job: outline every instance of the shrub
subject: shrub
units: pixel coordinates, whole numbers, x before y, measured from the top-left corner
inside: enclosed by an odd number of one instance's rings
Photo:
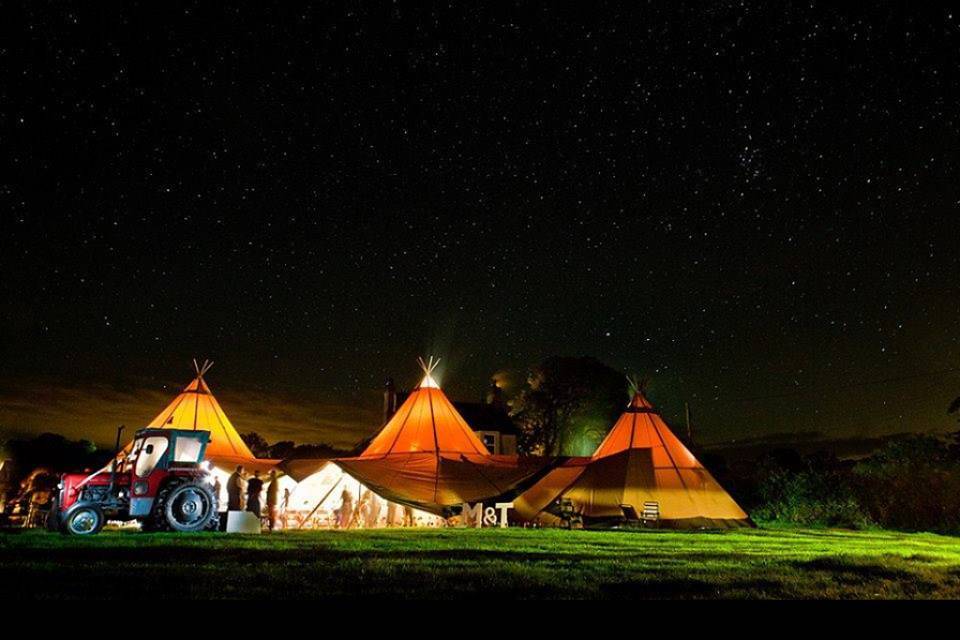
[[[769,472],[759,485],[761,504],[752,513],[761,520],[772,520],[807,525],[845,527],[857,529],[871,526],[872,522],[859,502],[849,483],[844,481],[840,473],[808,469],[801,471],[780,470]]]
[[[889,443],[872,457],[858,463],[854,471],[857,490],[860,502],[875,521],[886,527],[911,530],[926,530],[944,532],[960,532],[960,464],[954,452],[946,442],[932,436],[916,436]]]

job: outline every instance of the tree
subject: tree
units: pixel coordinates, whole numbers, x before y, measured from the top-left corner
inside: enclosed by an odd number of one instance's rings
[[[518,447],[522,453],[552,455],[590,455],[622,411],[626,401],[626,384],[623,374],[592,358],[586,357],[554,357],[546,360],[531,370],[523,389],[513,403],[513,416],[521,430]]]
[[[287,459],[291,457],[296,446],[293,441],[279,441],[270,446],[268,453],[270,458],[277,459]]]
[[[328,458],[345,457],[356,454],[356,452],[349,451],[324,443],[306,444],[296,445],[288,457],[289,459],[300,458]]]
[[[268,458],[270,454],[270,446],[266,439],[256,432],[250,432],[239,435],[256,458]]]
[[[3,466],[0,493],[0,503],[4,492],[13,490],[22,479],[38,468],[43,468],[54,474],[69,472],[91,471],[105,465],[113,455],[112,450],[98,450],[94,444],[88,440],[69,440],[62,435],[50,433],[42,433],[29,439],[11,439],[4,444],[4,457],[10,457]]]

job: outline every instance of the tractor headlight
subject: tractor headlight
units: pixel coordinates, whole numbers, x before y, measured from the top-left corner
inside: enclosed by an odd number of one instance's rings
[[[149,487],[147,482],[143,481],[139,481],[133,484],[133,494],[137,496],[143,495],[147,493]]]

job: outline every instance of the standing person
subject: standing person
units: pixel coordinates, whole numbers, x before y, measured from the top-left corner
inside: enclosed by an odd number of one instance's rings
[[[369,489],[367,491],[361,494],[355,512],[355,521],[358,528],[363,528],[366,526],[367,516],[369,508]]]
[[[345,487],[341,495],[341,505],[338,511],[338,520],[337,522],[338,528],[343,529],[349,528],[353,518],[354,511],[353,500],[353,494]]]
[[[283,528],[288,530],[289,526],[289,516],[290,512],[288,511],[290,502],[291,493],[289,488],[285,488],[283,501],[281,507],[281,511],[283,515]]]
[[[269,476],[269,484],[267,488],[267,504],[269,523],[269,530],[274,531],[278,515],[279,487],[279,481],[277,475],[276,470],[271,470]]]
[[[13,483],[11,481],[10,473],[11,465],[7,464],[5,460],[0,459],[0,514],[4,513],[6,509],[6,503],[7,495],[13,487]]]
[[[387,507],[387,517],[386,515],[387,526],[390,527],[399,526],[400,523],[398,514],[399,510],[399,505],[393,502],[388,502]]]
[[[228,505],[228,511],[243,511],[243,497],[245,493],[246,485],[244,477],[244,469],[242,465],[238,465],[234,473],[229,476],[227,485]]]
[[[253,476],[247,483],[247,511],[253,513],[260,519],[262,509],[261,506],[261,494],[263,487],[263,482],[260,478],[260,471],[255,471]]]
[[[365,495],[366,509],[364,516],[364,528],[376,528],[378,524],[380,512],[382,507],[381,503],[377,495],[368,489]]]

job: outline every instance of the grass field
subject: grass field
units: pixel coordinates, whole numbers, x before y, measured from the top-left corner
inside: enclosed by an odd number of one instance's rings
[[[710,533],[468,529],[289,532],[258,536],[215,534],[180,535],[109,531],[90,539],[69,538],[45,532],[0,533],[0,598],[123,597],[137,584],[140,597],[293,598],[370,595],[409,598],[453,598],[477,595],[516,598],[960,598],[960,538],[923,534],[797,529],[774,529]]]

